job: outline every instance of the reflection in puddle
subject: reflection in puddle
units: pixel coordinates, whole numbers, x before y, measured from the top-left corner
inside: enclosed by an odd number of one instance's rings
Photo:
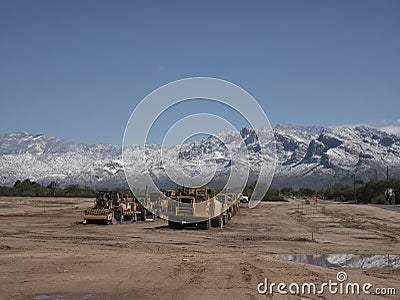
[[[96,300],[103,299],[111,299],[115,300],[124,299],[128,299],[129,294],[124,294],[110,298],[100,294],[86,294],[81,297],[80,299],[85,299],[83,300],[90,299],[98,299]],[[34,300],[51,300],[65,298],[69,299],[69,297],[67,297],[64,295],[47,295],[43,294],[45,295],[39,295],[31,299]]]
[[[274,255],[274,258],[297,262],[306,263],[319,266],[332,267],[364,268],[400,268],[400,255],[366,255],[344,254],[320,254],[316,255]]]
[[[58,299],[65,298],[65,296],[61,295],[39,295],[35,297],[34,296],[33,300],[47,300]]]
[[[100,300],[106,299],[119,300],[128,299],[128,294],[124,294],[116,296],[116,295],[110,298],[110,297],[100,294],[87,294],[83,296],[82,299],[96,299]]]
[[[95,294],[86,294],[88,295],[84,295],[82,299],[99,299],[101,297],[105,298],[103,296]]]

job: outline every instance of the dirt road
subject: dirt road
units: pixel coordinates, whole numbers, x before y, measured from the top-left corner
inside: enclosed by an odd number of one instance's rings
[[[387,268],[373,269],[346,269],[322,267],[276,259],[273,254],[310,254],[333,253],[358,254],[400,254],[400,213],[378,207],[323,202],[316,205],[306,205],[303,200],[262,203],[254,209],[243,207],[224,229],[213,229],[208,231],[168,229],[164,221],[128,223],[108,226],[79,224],[83,216],[83,210],[92,204],[93,199],[35,198],[4,198],[0,199],[0,299],[262,299],[400,299],[400,269]],[[257,285],[267,277],[269,283],[314,282],[320,284],[335,279],[338,271],[346,271],[349,282],[370,283],[375,287],[396,288],[397,296],[359,295],[332,295],[326,291],[321,295],[282,295],[275,291],[264,295],[257,293]]]

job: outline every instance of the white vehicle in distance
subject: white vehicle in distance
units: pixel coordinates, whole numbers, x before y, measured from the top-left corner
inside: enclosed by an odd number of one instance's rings
[[[238,195],[238,199],[239,199],[241,203],[248,203],[248,196],[245,196],[241,194]]]

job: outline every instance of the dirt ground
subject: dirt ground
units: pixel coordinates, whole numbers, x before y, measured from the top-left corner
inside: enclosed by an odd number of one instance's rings
[[[383,268],[379,269],[335,268],[321,267],[274,258],[273,254],[400,254],[400,213],[380,207],[323,202],[307,205],[303,199],[287,202],[268,202],[251,209],[242,204],[241,210],[222,230],[214,228],[208,231],[196,230],[173,230],[168,228],[163,220],[112,225],[81,225],[84,209],[92,205],[93,199],[39,198],[4,198],[0,199],[0,299],[400,299],[400,269]],[[269,283],[313,282],[317,284],[336,280],[338,271],[346,271],[349,282],[372,283],[375,287],[396,288],[397,296],[359,295],[331,295],[326,291],[321,295],[282,295],[276,292],[262,295],[257,292],[257,285],[267,277]]]

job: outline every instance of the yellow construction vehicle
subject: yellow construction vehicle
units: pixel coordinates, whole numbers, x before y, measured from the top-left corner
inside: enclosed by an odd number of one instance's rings
[[[164,192],[164,196],[165,196],[171,199],[176,199],[177,195],[176,191],[174,190],[167,190],[165,191]]]
[[[240,206],[240,198],[236,195],[238,194],[229,193],[231,194],[227,194],[230,200],[229,204],[229,208],[227,210],[230,216],[229,219],[239,212]]]
[[[169,227],[174,228],[181,228],[185,226],[193,226],[197,227],[201,229],[209,229],[211,225],[209,218],[210,211],[210,206],[209,202],[204,200],[202,201],[196,198],[195,196],[186,195],[184,196],[177,196],[176,201],[168,210],[169,214],[172,218],[168,221]]]
[[[217,201],[221,203],[222,209],[222,225],[226,225],[233,215],[232,215],[230,206],[232,203],[233,202],[231,197],[227,194],[219,194],[215,197]]]
[[[156,215],[151,211],[154,211],[158,209],[159,200],[161,195],[163,195],[159,192],[153,192],[149,193],[146,191],[147,192],[143,195],[138,195],[137,197],[138,201],[138,205],[137,209],[140,216],[140,220],[143,221],[152,221],[156,220]]]
[[[129,200],[127,195],[123,196],[121,192],[111,191],[101,191],[96,193],[96,198],[93,207],[92,207],[84,211],[84,224],[90,223],[103,224],[115,224],[119,222],[126,221],[135,220],[136,216],[135,212],[136,210],[137,204]]]
[[[227,224],[230,219],[239,211],[240,201],[236,194],[230,193],[221,193],[217,194],[206,186],[200,186],[198,187],[182,187],[175,194],[176,195],[175,201],[168,201],[168,207],[165,211],[166,219],[168,219],[169,227],[174,228],[179,228],[191,226],[201,229],[208,229],[211,227],[221,227]]]
[[[198,187],[185,187],[181,188],[179,196],[176,196],[176,201],[169,201],[169,206],[167,212],[169,226],[172,228],[179,228],[191,226],[201,229],[208,229],[211,227],[221,227],[227,223],[227,214],[224,222],[224,214],[229,208],[229,201],[225,200],[226,196],[217,198],[212,190],[206,186],[200,186]]]

